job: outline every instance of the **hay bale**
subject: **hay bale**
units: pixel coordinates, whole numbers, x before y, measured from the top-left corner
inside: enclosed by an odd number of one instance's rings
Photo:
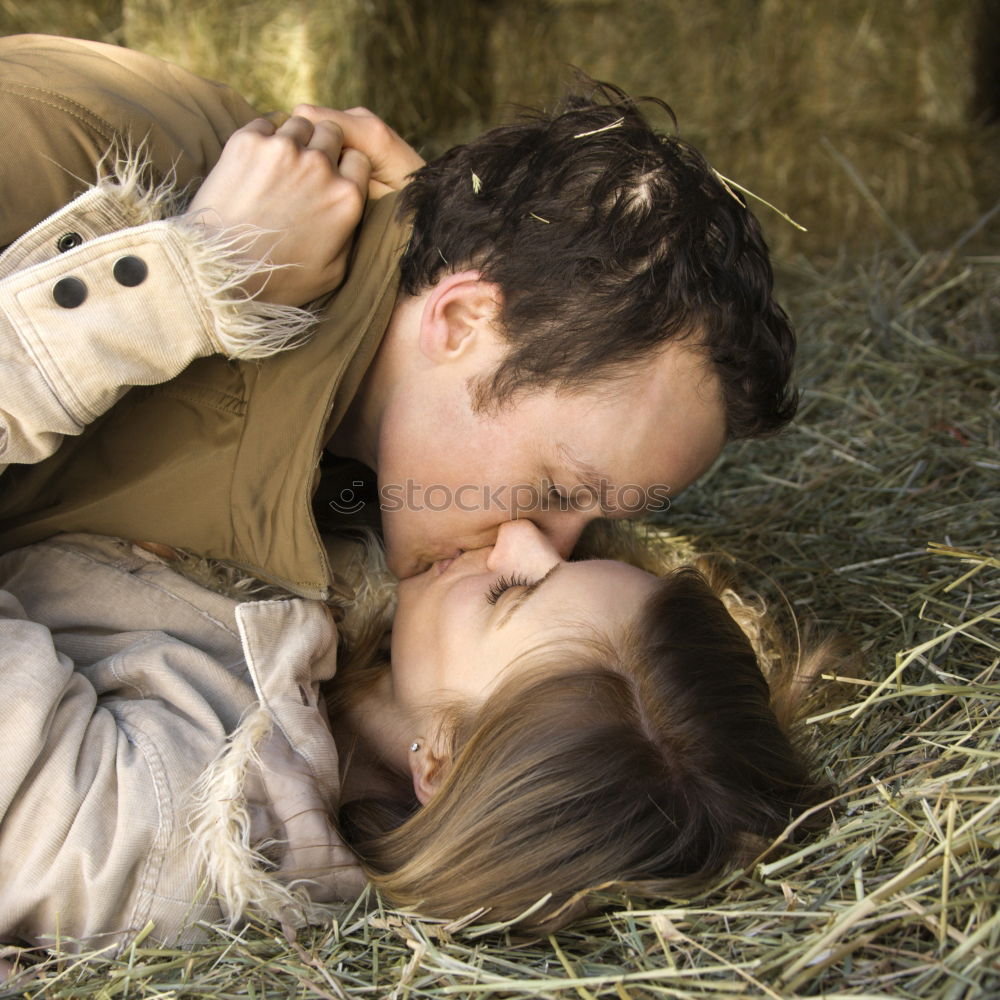
[[[486,125],[485,113],[491,106],[494,81],[490,65],[489,33],[490,9],[486,4],[463,2],[443,5],[437,0],[372,0],[366,9],[362,63],[364,79],[364,103],[386,117],[405,136],[432,155],[480,131]]]
[[[178,64],[202,76],[231,83],[261,110],[284,109],[302,100],[345,107],[362,103],[365,76],[359,70],[359,32],[366,8],[362,0],[344,0],[323,4],[266,0],[217,0],[209,5],[198,0],[123,0],[123,37],[128,45]]]
[[[921,239],[960,231],[1000,199],[997,134],[970,122],[984,19],[977,4],[955,5],[948,0],[925,0],[904,4],[874,4],[863,0],[834,4],[818,0],[729,0],[697,5],[675,0],[554,0],[543,7],[526,1],[505,4],[492,28],[496,98],[527,103],[552,100],[570,63],[635,93],[665,98],[679,115],[682,133],[702,148],[724,173],[777,204],[812,230],[806,237],[762,217],[779,251],[817,252],[839,246],[844,240],[874,242],[888,234],[882,218],[824,147],[824,138],[849,159],[888,215]]]
[[[203,75],[231,83],[264,109],[286,107],[298,100],[374,107],[430,156],[479,132],[514,104],[549,104],[564,87],[572,64],[635,93],[660,95],[677,110],[683,134],[702,148],[721,171],[780,207],[811,229],[805,236],[761,212],[770,241],[780,253],[826,253],[846,241],[868,245],[902,230],[918,243],[954,236],[1000,200],[1000,127],[983,124],[998,117],[996,1],[915,0],[905,4],[879,4],[866,0],[726,0],[698,5],[676,0],[510,0],[499,5],[473,2],[444,5],[427,0],[218,0],[98,0],[69,4],[40,0],[35,5],[0,5],[0,27],[10,30],[42,30],[102,37],[159,55]]]
[[[121,41],[122,0],[38,0],[29,3],[12,0],[1,0],[0,5],[0,36],[23,33],[42,33],[67,35],[86,39],[109,42]]]

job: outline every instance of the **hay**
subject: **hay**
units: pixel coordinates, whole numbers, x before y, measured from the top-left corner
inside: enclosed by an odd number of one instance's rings
[[[846,704],[819,712],[809,725],[818,760],[841,789],[837,826],[788,855],[772,852],[688,900],[614,900],[612,910],[544,941],[520,945],[489,923],[443,928],[375,905],[288,941],[277,928],[252,926],[188,952],[137,945],[120,957],[33,956],[30,978],[0,986],[1,997],[460,997],[537,995],[555,997],[866,997],[956,1000],[1000,995],[1000,676],[1000,256],[989,239],[1000,215],[971,227],[994,187],[975,159],[986,154],[959,121],[965,83],[949,69],[964,45],[965,18],[942,21],[945,4],[848,4],[853,20],[838,32],[817,27],[837,6],[810,1],[813,23],[798,4],[752,4],[757,19],[748,25],[731,4],[702,5],[682,24],[678,5],[627,4],[634,18],[603,2],[549,4],[534,12],[514,0],[490,15],[496,93],[504,99],[544,89],[567,57],[638,91],[660,91],[674,103],[693,140],[702,132],[720,169],[829,237],[827,249],[850,227],[891,236],[894,247],[860,263],[845,256],[830,265],[787,263],[780,276],[801,333],[802,410],[794,426],[774,440],[732,446],[708,478],[676,500],[662,524],[692,536],[703,551],[726,550],[794,631],[807,625],[853,638],[868,660],[864,676],[828,681],[845,691]],[[68,31],[69,11],[91,34],[121,40],[93,5],[0,2],[1,25]],[[243,36],[204,45],[198,60],[226,50],[249,74],[254,31],[275,38],[264,2],[239,4]],[[970,226],[970,241],[925,252],[924,228],[902,208],[920,200],[949,233]],[[592,62],[573,57],[568,16],[588,12]],[[167,7],[144,0],[150,42],[168,20]],[[195,44],[190,26],[202,5],[192,4],[170,46]],[[765,43],[781,48],[789,67],[780,77],[747,70],[776,64]],[[699,44],[711,28],[718,57],[698,68]],[[890,134],[877,119],[860,127],[851,114],[910,124]],[[199,70],[237,80],[229,62]],[[289,81],[260,84],[264,102]],[[801,106],[783,126],[781,101]]]
[[[631,93],[663,96],[677,112],[682,134],[703,149],[719,170],[782,207],[811,231],[805,238],[763,218],[770,241],[780,250],[819,253],[842,245],[883,240],[887,230],[828,153],[826,142],[852,161],[868,180],[889,215],[931,237],[958,232],[1000,198],[996,172],[997,132],[973,126],[968,115],[973,102],[973,43],[985,33],[975,24],[979,4],[924,0],[903,4],[881,4],[860,0],[831,4],[822,0],[758,2],[727,0],[697,5],[677,0],[563,0],[542,5],[526,1],[507,3],[491,27],[495,101],[493,115],[508,101],[528,103],[551,99],[561,89],[567,65],[579,66],[595,77],[614,81]]]
[[[363,103],[365,78],[357,54],[360,26],[365,13],[362,0],[344,0],[320,5],[301,0],[246,0],[205,3],[200,0],[122,0],[122,40],[129,46],[179,64],[203,76],[232,84],[255,106],[262,110],[287,109],[301,101],[347,107]]]
[[[35,33],[61,34],[113,43],[121,41],[122,0],[32,0],[31,4],[19,0],[0,0],[0,34]]]
[[[687,900],[612,900],[612,909],[548,940],[517,944],[504,929],[474,921],[465,928],[426,923],[376,904],[367,916],[359,908],[290,944],[276,927],[250,927],[235,935],[217,931],[209,944],[189,952],[138,946],[116,959],[42,958],[29,981],[0,990],[0,996],[93,997],[469,997],[537,995],[551,997],[882,997],[942,1000],[996,996],[1000,988],[1000,532],[1000,257],[893,250],[862,264],[843,263],[825,274],[804,263],[783,273],[802,332],[803,411],[795,426],[775,439],[731,447],[709,477],[677,500],[663,522],[694,537],[700,548],[738,555],[745,580],[766,593],[788,618],[853,637],[868,659],[862,677],[828,681],[844,690],[847,702],[810,720],[810,732],[820,763],[841,788],[836,827],[784,856],[777,849]]]
[[[1000,199],[999,140],[995,0],[911,0],[905,4],[855,0],[715,0],[709,5],[670,0],[509,0],[501,4],[458,3],[444,7],[430,0],[91,0],[0,0],[0,33],[40,29],[118,42],[173,60],[199,74],[229,82],[265,110],[304,100],[343,106],[368,103],[432,157],[508,113],[511,104],[550,104],[561,91],[573,65],[636,94],[653,94],[668,100],[678,113],[683,135],[704,150],[720,171],[785,210],[810,230],[806,237],[764,216],[765,231],[778,251],[818,253],[885,239],[890,230],[837,162],[836,153],[854,163],[891,219],[905,222],[918,236],[942,242],[958,233]]]

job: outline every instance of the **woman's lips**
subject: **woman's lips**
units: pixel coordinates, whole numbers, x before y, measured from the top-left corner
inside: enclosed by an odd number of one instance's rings
[[[460,549],[454,556],[440,560],[435,563],[435,569],[438,575],[443,574],[462,553]]]

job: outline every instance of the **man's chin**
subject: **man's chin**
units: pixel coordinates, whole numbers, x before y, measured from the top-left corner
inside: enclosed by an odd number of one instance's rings
[[[386,563],[389,571],[401,580],[424,573],[433,564],[433,560],[425,557],[405,553],[401,556],[394,556],[391,552],[387,554]]]
[[[450,548],[448,552],[436,553],[429,553],[425,552],[405,554],[401,557],[394,557],[391,552],[387,554],[386,562],[389,569],[397,578],[401,580],[420,575],[426,572],[437,564],[452,560],[463,553],[463,548]]]

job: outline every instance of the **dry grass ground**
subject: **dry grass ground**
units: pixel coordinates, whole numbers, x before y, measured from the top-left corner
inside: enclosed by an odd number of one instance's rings
[[[786,277],[802,334],[803,413],[779,438],[732,447],[710,476],[678,500],[665,521],[704,550],[723,550],[788,620],[852,637],[864,651],[868,667],[861,678],[826,681],[845,688],[846,703],[811,720],[808,730],[820,763],[841,788],[836,827],[790,854],[773,851],[691,899],[614,901],[611,910],[547,940],[518,945],[501,927],[442,927],[376,906],[367,916],[359,909],[290,943],[277,927],[249,927],[236,934],[220,933],[192,953],[136,946],[118,959],[45,958],[22,988],[0,988],[0,997],[519,997],[777,997],[992,998],[1000,994],[1000,348],[1000,258],[897,247],[863,262],[843,262],[825,273],[804,265]]]
[[[708,478],[677,500],[660,525],[686,535],[702,550],[727,552],[745,580],[762,591],[792,629],[809,626],[851,637],[865,653],[866,671],[858,678],[826,681],[843,689],[843,704],[818,713],[807,728],[818,759],[841,790],[837,826],[788,855],[775,849],[691,899],[613,901],[610,910],[547,940],[518,945],[501,927],[441,927],[375,905],[367,915],[359,907],[290,943],[277,927],[250,927],[234,934],[217,931],[206,946],[189,953],[136,946],[118,958],[41,957],[28,980],[0,988],[1,997],[511,997],[862,997],[950,1000],[1000,997],[1000,396],[1000,258],[987,236],[997,219],[987,219],[968,242],[928,242],[895,210],[880,224],[889,241],[877,255],[846,254],[823,265],[798,257],[781,269],[781,280],[801,334],[802,411],[794,426],[776,439],[732,446]],[[876,214],[886,205],[864,169],[870,192],[855,203]]]

